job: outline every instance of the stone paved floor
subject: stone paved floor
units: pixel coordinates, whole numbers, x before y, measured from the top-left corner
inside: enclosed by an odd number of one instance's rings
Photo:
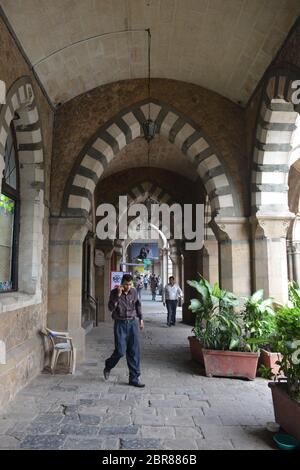
[[[161,303],[144,300],[145,322],[146,328],[142,336],[142,379],[146,384],[145,390],[127,386],[128,378],[126,362],[123,358],[112,372],[108,383],[103,380],[102,373],[104,360],[113,350],[112,324],[104,324],[93,330],[87,337],[86,361],[79,365],[74,376],[60,374],[53,376],[47,373],[40,374],[31,384],[19,393],[15,399],[0,415],[0,449],[173,449],[273,449],[272,436],[265,429],[266,422],[274,420],[271,395],[265,379],[257,379],[252,382],[241,380],[205,377],[199,367],[190,360],[187,337],[191,328],[178,322],[176,327],[168,328],[165,324],[166,317]]]

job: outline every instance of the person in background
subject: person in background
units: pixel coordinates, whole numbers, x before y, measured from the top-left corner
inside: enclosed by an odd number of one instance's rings
[[[152,301],[156,301],[156,294],[158,283],[158,281],[156,276],[153,272],[150,278],[150,287],[152,294]]]
[[[169,282],[165,287],[164,291],[165,295],[165,299],[164,306],[166,303],[167,309],[167,326],[171,326],[176,324],[176,311],[178,300],[179,298],[183,299],[183,293],[179,285],[175,283],[175,279],[173,275],[169,277]]]
[[[114,320],[114,332],[115,348],[113,354],[105,362],[105,366],[103,373],[105,380],[108,380],[111,371],[117,364],[122,357],[126,354],[127,362],[129,370],[129,385],[142,388],[146,386],[139,381],[140,371],[140,358],[139,329],[144,330],[144,325],[141,308],[141,304],[138,298],[137,291],[132,286],[132,276],[124,273],[121,285],[111,291],[108,306]]]
[[[141,276],[137,275],[139,276],[136,276],[135,285],[136,291],[137,289],[138,298],[140,301],[141,303],[141,294],[143,287],[143,282]]]
[[[146,291],[148,287],[149,278],[148,274],[145,274],[144,277],[143,283],[144,281],[144,287]]]

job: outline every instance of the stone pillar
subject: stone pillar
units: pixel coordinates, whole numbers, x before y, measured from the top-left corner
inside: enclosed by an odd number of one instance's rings
[[[112,321],[111,314],[108,308],[108,304],[110,293],[110,287],[111,265],[111,259],[113,252],[114,248],[112,244],[108,243],[107,244],[102,243],[98,245],[104,254],[104,273],[103,280],[104,278],[103,295],[103,317],[102,321],[108,322]]]
[[[95,257],[95,239],[91,237],[89,241],[89,246],[90,254],[89,252],[90,260],[90,264],[89,279],[90,291],[90,295],[95,299],[96,296],[95,291],[95,261],[94,263]]]
[[[288,279],[289,281],[293,281],[294,279],[294,249],[293,241],[291,240],[287,240],[287,256],[288,274]]]
[[[172,253],[170,256],[171,262],[172,260],[173,270],[173,274],[175,278],[175,282],[179,284],[181,287],[181,281],[182,283],[181,276],[181,255],[180,255],[177,253]]]
[[[239,217],[241,218],[232,217],[224,218],[218,217],[209,222],[219,243],[219,283],[222,288],[232,292],[239,297],[248,297],[251,293],[251,279],[250,256],[250,226],[247,218]]]
[[[203,277],[208,280],[212,284],[219,283],[219,251],[218,242],[215,238],[211,240],[205,240],[203,248]]]
[[[163,248],[162,251],[163,255],[162,262],[162,271],[163,275],[162,280],[162,285],[165,286],[168,282],[168,250],[167,248]],[[163,291],[163,301],[164,299],[164,289]]]
[[[52,329],[62,331],[69,331],[73,339],[77,352],[77,357],[79,361],[84,358],[85,350],[85,332],[81,325],[82,317],[82,258],[83,242],[90,226],[90,222],[83,218],[50,218],[49,266],[48,312],[48,326]]]
[[[198,279],[197,262],[197,251],[192,250],[184,252],[184,280],[183,284],[184,288],[184,302],[182,308],[182,314],[183,322],[190,325],[194,325],[194,314],[189,310],[190,300],[198,296],[195,290],[187,284],[187,280],[194,280]]]
[[[300,242],[298,241],[294,242],[293,243],[294,248],[293,253],[293,280],[296,281],[300,286]]]
[[[286,303],[288,299],[288,283],[287,260],[286,235],[290,222],[293,217],[293,214],[287,214],[283,217],[274,215],[257,215],[251,218],[253,239],[253,268],[254,280],[253,284],[254,290],[264,289],[264,295],[272,297],[279,303]]]
[[[120,269],[120,266],[123,258],[121,253],[116,253],[116,265],[117,271],[121,270],[121,271],[124,269]]]

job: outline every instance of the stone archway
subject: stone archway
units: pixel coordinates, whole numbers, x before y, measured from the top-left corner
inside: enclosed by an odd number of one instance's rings
[[[229,216],[233,217],[241,215],[241,210],[238,195],[222,157],[218,151],[199,127],[191,120],[172,107],[155,100],[141,102],[120,112],[116,117],[105,124],[87,143],[78,156],[65,188],[61,216],[74,217],[86,216],[90,212],[92,196],[97,183],[106,167],[122,148],[138,137],[142,136],[142,124],[147,118],[148,107],[150,106],[150,116],[157,124],[157,132],[173,143],[191,160],[203,182],[210,200],[212,209],[212,215]]]

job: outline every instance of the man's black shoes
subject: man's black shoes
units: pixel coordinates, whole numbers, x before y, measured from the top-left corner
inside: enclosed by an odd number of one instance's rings
[[[129,382],[129,385],[140,388],[144,388],[145,386],[145,384],[138,382]]]
[[[107,381],[110,375],[110,370],[109,370],[105,368],[104,368],[103,373],[105,381],[106,379]]]

